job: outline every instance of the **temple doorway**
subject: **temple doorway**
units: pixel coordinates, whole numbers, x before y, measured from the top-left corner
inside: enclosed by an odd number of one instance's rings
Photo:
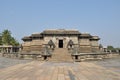
[[[59,40],[59,45],[58,43],[59,47],[59,48],[63,48],[63,40]]]

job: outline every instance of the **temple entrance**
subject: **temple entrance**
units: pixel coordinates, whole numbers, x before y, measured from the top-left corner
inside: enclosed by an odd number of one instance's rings
[[[59,48],[63,48],[63,40],[59,40],[59,45],[58,43],[59,47]]]

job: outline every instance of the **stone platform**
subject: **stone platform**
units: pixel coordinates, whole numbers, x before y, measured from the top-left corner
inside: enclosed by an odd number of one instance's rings
[[[96,64],[96,62],[85,62],[75,63],[77,62],[73,63],[63,63],[47,62],[33,61],[31,62],[19,64],[6,68],[1,68],[0,71],[0,80],[120,80],[120,64],[115,67],[110,67],[110,68],[102,66],[104,63],[101,63],[102,65]]]

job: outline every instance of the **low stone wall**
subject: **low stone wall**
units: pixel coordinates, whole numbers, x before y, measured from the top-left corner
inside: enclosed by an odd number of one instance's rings
[[[112,58],[115,57],[120,56],[120,53],[108,53],[108,58]]]
[[[120,56],[120,53],[100,53],[98,54],[96,53],[97,54],[93,53],[89,54],[91,53],[83,53],[79,55],[72,55],[72,59],[75,61],[79,61],[92,60],[100,59],[111,58]],[[36,52],[35,51],[33,55],[33,52],[24,54],[21,54],[20,52],[18,53],[0,53],[0,56],[4,57],[11,58],[26,59],[38,60],[42,61],[47,60],[51,57],[50,56],[46,58],[47,57],[42,56],[42,54]]]
[[[14,53],[0,53],[0,56],[3,57],[9,58],[22,59],[28,59],[37,60],[39,58],[41,57],[37,57],[41,55],[39,54],[26,54]]]
[[[111,58],[120,56],[120,54],[118,53],[110,53],[112,54],[107,53],[103,54],[102,52],[101,54],[99,53],[100,54],[95,53],[97,54],[93,53],[95,54],[90,55],[92,54],[88,54],[76,55],[72,56],[73,60],[76,61],[81,61],[90,60],[103,59]]]
[[[36,60],[38,55],[39,56],[41,55],[39,54],[21,54],[19,58],[22,59],[32,59]]]
[[[3,57],[12,58],[19,58],[19,53],[17,52],[13,53],[1,53],[2,58]]]
[[[20,52],[20,57],[18,58],[23,59],[28,59],[41,60],[45,60],[49,58],[49,56],[50,58],[53,51],[52,49],[48,48],[49,55],[48,53],[47,55],[47,51],[43,49],[42,51],[32,51],[28,52],[24,51]]]

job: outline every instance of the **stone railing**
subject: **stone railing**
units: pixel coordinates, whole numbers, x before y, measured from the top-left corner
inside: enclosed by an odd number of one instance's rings
[[[51,58],[52,55],[52,51],[48,49],[50,48],[46,47],[45,47],[42,52],[41,56],[43,59],[44,60],[48,60],[50,56]]]
[[[30,51],[28,52],[24,51],[20,52],[20,59],[30,59],[41,60],[43,60],[41,61],[46,60],[50,57],[51,57],[52,53],[52,50],[47,47],[43,47],[41,51]]]
[[[109,54],[102,52],[98,52],[84,53],[80,53],[79,49],[77,47],[73,49],[72,48],[71,55],[74,61],[80,61],[88,59],[101,59],[109,57],[107,55]]]

